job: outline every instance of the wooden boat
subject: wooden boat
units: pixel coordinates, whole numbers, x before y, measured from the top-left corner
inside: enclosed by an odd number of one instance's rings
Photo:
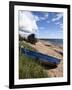
[[[56,65],[57,66],[60,62],[61,60],[57,58],[47,55],[34,51],[26,49],[27,48],[21,48],[21,52],[26,55],[28,56],[39,60],[43,63],[47,65],[47,64],[50,65],[54,65],[52,66]]]

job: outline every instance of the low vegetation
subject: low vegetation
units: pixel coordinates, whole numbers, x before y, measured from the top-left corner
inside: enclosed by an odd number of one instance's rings
[[[21,53],[20,49],[19,51],[19,79],[24,79],[28,78],[26,79],[31,78],[42,78],[46,77],[44,78],[48,77],[48,76],[45,70],[40,64],[41,63],[37,62],[37,60],[33,58],[27,56]],[[34,51],[36,50],[31,47],[26,43],[21,41],[19,45],[21,45],[19,46],[23,45],[23,47],[27,48],[31,50],[35,50]]]

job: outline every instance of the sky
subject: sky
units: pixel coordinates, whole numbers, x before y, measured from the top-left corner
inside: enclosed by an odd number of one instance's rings
[[[38,38],[53,39],[63,39],[63,13],[59,12],[49,12],[35,11],[21,11],[20,9],[19,14],[19,30],[21,35],[25,36],[30,34],[31,33],[35,33],[36,37]]]

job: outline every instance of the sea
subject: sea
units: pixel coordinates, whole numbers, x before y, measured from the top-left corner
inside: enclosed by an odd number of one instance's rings
[[[41,40],[49,42],[55,45],[63,46],[63,39],[43,39]]]
[[[48,43],[49,42],[56,45],[63,45],[63,39],[48,39]]]

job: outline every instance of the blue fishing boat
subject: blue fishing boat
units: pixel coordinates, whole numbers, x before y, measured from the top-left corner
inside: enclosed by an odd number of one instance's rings
[[[46,64],[50,65],[48,64],[53,65],[58,65],[60,62],[62,60],[57,58],[44,54],[34,51],[30,50],[26,48],[21,48],[21,52],[26,55],[33,58],[36,58],[41,61],[45,64]]]

